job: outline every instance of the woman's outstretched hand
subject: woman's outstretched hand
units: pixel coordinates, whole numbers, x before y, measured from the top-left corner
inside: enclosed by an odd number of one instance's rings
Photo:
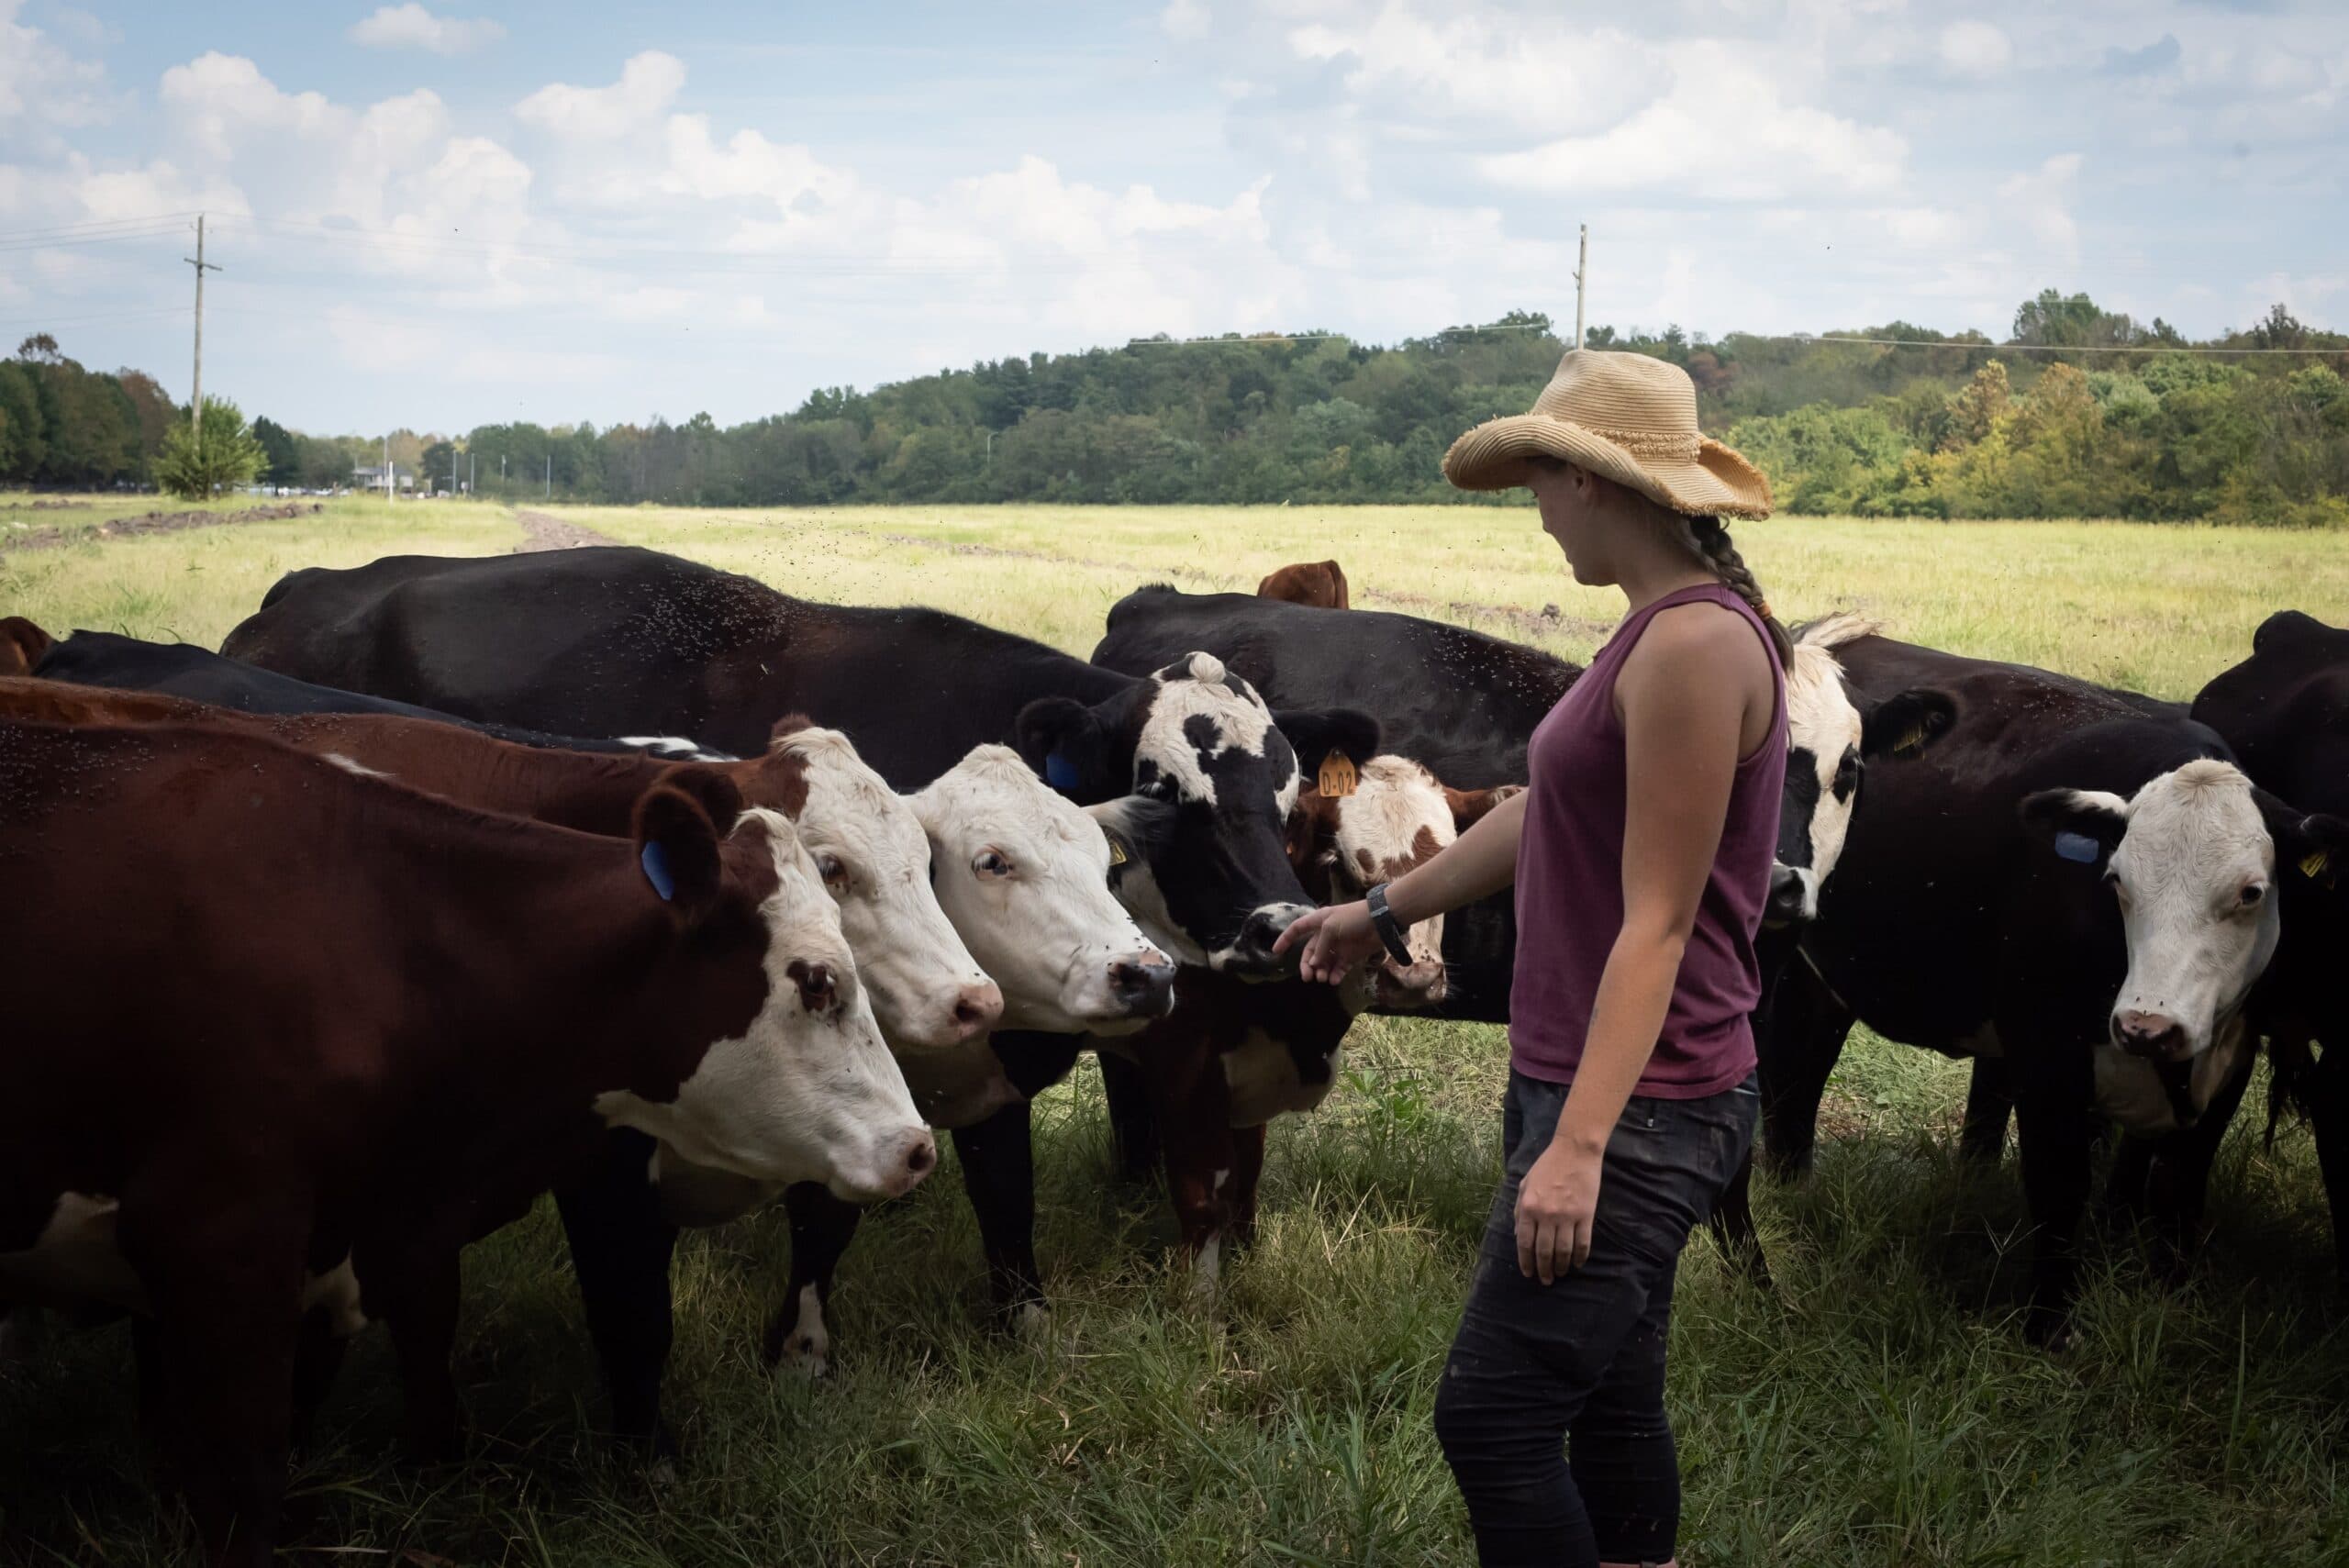
[[[1286,953],[1303,944],[1299,958],[1299,973],[1303,979],[1336,985],[1364,960],[1381,951],[1382,944],[1371,923],[1366,903],[1357,902],[1312,909],[1300,916],[1279,935],[1273,947],[1275,954]]]

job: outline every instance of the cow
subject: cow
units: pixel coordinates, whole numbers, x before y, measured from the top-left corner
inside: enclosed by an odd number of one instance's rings
[[[894,788],[919,789],[980,743],[1009,743],[1030,767],[1079,806],[1110,807],[1134,794],[1163,808],[1124,899],[1156,949],[1178,960],[1250,979],[1285,972],[1273,940],[1308,904],[1283,850],[1283,826],[1302,783],[1298,759],[1366,758],[1378,751],[1375,721],[1349,709],[1275,711],[1213,657],[1185,651],[1138,675],[1122,675],[941,610],[832,606],[787,596],[751,579],[645,550],[607,547],[506,558],[391,557],[351,571],[304,570],[283,578],[222,644],[227,654],[287,674],[499,722],[572,729],[697,733],[713,745],[750,744],[777,712],[801,711],[843,730]],[[1033,1184],[1029,1100],[1074,1067],[1082,1036],[1006,1029],[992,1042],[1021,1098],[952,1133],[980,1224],[997,1316],[1019,1322],[1043,1302],[1032,1250]]]
[[[1340,1050],[1354,1018],[1375,1002],[1389,1012],[1421,1012],[1443,998],[1442,920],[1437,917],[1409,929],[1408,965],[1386,954],[1337,988],[1295,979],[1251,985],[1192,968],[1181,973],[1174,1013],[1126,1040],[1098,1042],[1101,1068],[1118,1157],[1128,1179],[1141,1178],[1161,1162],[1177,1219],[1181,1251],[1193,1264],[1195,1290],[1211,1292],[1219,1276],[1222,1241],[1243,1247],[1252,1237],[1267,1123],[1275,1116],[1308,1112],[1321,1104],[1335,1082]],[[1386,754],[1366,762],[1353,781],[1330,780],[1338,790],[1306,789],[1290,821],[1289,853],[1308,890],[1323,904],[1360,898],[1373,882],[1390,880],[1423,863],[1521,785],[1461,792],[1445,785],[1416,761]]]
[[[54,640],[44,629],[25,617],[11,616],[0,618],[0,676],[29,675]]]
[[[2349,926],[2341,892],[2349,885],[2349,861],[2314,851],[2281,878],[2283,929],[2277,952],[2250,1001],[2254,1025],[2269,1040],[2277,1100],[2299,1103],[2311,1123],[2333,1218],[2336,1268],[2349,1285],[2349,991],[2341,984],[2341,966],[2349,957]],[[2270,616],[2254,632],[2251,656],[2213,679],[2194,699],[2191,715],[2226,739],[2244,770],[2264,788],[2306,810],[2349,817],[2349,632],[2294,610]]]
[[[465,726],[510,742],[541,748],[594,751],[639,751],[674,761],[729,761],[735,753],[710,751],[690,740],[663,734],[609,739],[558,734],[523,727],[471,721],[425,707],[287,678],[185,643],[155,643],[112,633],[79,630],[58,641],[21,617],[8,617],[19,648],[39,651],[24,673],[53,681],[174,695],[217,706],[252,714],[378,713]]]
[[[1343,610],[1350,607],[1350,597],[1346,577],[1337,560],[1285,565],[1262,579],[1256,590],[1257,596],[1320,608]]]
[[[453,1423],[457,1400],[446,1369],[457,1300],[456,1244],[479,1223],[481,1204],[537,1188],[614,1126],[633,1128],[712,1165],[763,1181],[819,1181],[851,1200],[904,1193],[935,1163],[934,1146],[879,1035],[821,878],[785,817],[742,805],[730,782],[690,765],[670,771],[638,800],[629,839],[588,835],[465,808],[256,738],[198,726],[59,726],[0,719],[0,851],[12,893],[0,915],[0,975],[12,1025],[0,1038],[0,1098],[15,1118],[0,1147],[0,1291],[11,1301],[114,1307],[151,1318],[162,1452],[215,1564],[269,1562],[284,1481],[298,1329],[310,1305],[386,1316],[395,1330],[412,1421]]]
[[[1892,1040],[2000,1062],[2018,1118],[2025,1195],[2037,1228],[2025,1329],[2034,1343],[2057,1344],[2067,1336],[2075,1236],[2087,1195],[2092,1120],[2099,1112],[2142,1138],[2186,1133],[2229,1110],[2249,1064],[2242,1006],[2276,945],[2277,869],[2340,825],[2305,817],[2253,788],[2217,734],[2169,705],[2027,667],[1965,658],[1868,634],[1838,648],[1843,675],[1862,696],[1929,687],[1954,696],[1957,721],[1918,762],[1870,775],[1868,810],[1854,815],[1839,862],[1761,1029],[1765,1147],[1775,1163],[1799,1170],[1809,1160],[1824,1080],[1854,1018]]]
[[[1548,652],[1454,626],[1393,612],[1355,610],[1340,618],[1249,595],[1187,595],[1163,584],[1144,587],[1113,606],[1093,659],[1115,670],[1148,668],[1176,645],[1208,648],[1276,703],[1339,703],[1361,706],[1377,717],[1386,747],[1419,762],[1452,786],[1480,788],[1523,781],[1530,737],[1581,670]],[[1849,828],[1866,762],[1915,752],[1948,728],[1954,715],[1948,695],[1925,688],[1860,700],[1839,674],[1836,651],[1875,628],[1860,617],[1835,615],[1800,628],[1787,680],[1789,759],[1768,913],[1773,925],[1794,925],[1810,915]],[[1454,913],[1444,941],[1453,990],[1439,1012],[1448,1018],[1505,1022],[1515,942],[1515,908],[1506,892]]]

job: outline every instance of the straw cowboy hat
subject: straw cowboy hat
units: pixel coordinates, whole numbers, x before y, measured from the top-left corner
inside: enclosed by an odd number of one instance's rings
[[[1557,458],[1615,481],[1675,511],[1694,516],[1757,518],[1768,517],[1774,504],[1766,478],[1737,451],[1698,432],[1694,383],[1680,366],[1641,353],[1576,350],[1566,352],[1531,413],[1488,420],[1459,437],[1444,458],[1443,472],[1453,485],[1471,490],[1494,490],[1526,484],[1531,473],[1531,458]]]

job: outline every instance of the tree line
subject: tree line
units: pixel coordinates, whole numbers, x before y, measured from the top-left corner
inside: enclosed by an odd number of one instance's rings
[[[819,389],[791,412],[723,428],[707,416],[614,425],[494,423],[451,438],[399,433],[392,456],[437,489],[456,479],[491,496],[719,506],[876,502],[1300,503],[1475,502],[1442,482],[1442,453],[1471,424],[1530,408],[1564,347],[1546,315],[1519,314],[1378,348],[1321,334],[1171,341],[995,361],[870,389]],[[1769,475],[1784,510],[1945,517],[2112,517],[2307,527],[2349,525],[2349,336],[2307,328],[2280,305],[2252,327],[2194,343],[2157,318],[2149,325],[2051,289],[2019,307],[2006,340],[1894,323],[1810,338],[1591,331],[1590,345],[1650,353],[1685,366],[1697,385],[1703,425],[1751,456]],[[105,484],[150,468],[173,412],[150,377],[83,372],[50,348],[0,365],[0,484]],[[349,482],[352,466],[381,462],[380,439],[306,435],[263,417],[252,425],[269,482],[309,487]]]

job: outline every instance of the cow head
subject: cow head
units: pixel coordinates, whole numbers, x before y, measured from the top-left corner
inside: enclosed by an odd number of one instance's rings
[[[792,717],[777,724],[771,752],[805,769],[806,806],[797,817],[799,835],[834,901],[885,1037],[901,1051],[942,1049],[977,1040],[994,1027],[1003,1009],[1000,991],[977,962],[943,912],[933,886],[930,841],[911,803],[890,789],[841,734]]]
[[[1324,904],[1358,900],[1374,884],[1393,880],[1428,861],[1495,806],[1521,791],[1518,784],[1464,792],[1443,786],[1423,764],[1390,754],[1372,759],[1362,767],[1353,795],[1327,795],[1309,787],[1302,791],[1288,826],[1289,855],[1308,892]],[[1442,959],[1443,916],[1438,915],[1414,924],[1406,934],[1412,962],[1405,966],[1383,952],[1373,973],[1373,1004],[1387,1010],[1431,1006],[1444,1000],[1448,985]]]
[[[1134,793],[1174,808],[1163,852],[1119,883],[1120,896],[1158,948],[1180,960],[1245,977],[1276,975],[1294,962],[1273,953],[1274,940],[1309,906],[1284,851],[1283,827],[1301,788],[1300,755],[1317,766],[1333,751],[1359,761],[1375,751],[1379,728],[1369,716],[1345,709],[1272,713],[1248,681],[1229,674],[1214,655],[1195,651],[1095,707],[1058,697],[1038,699],[1020,711],[1017,723],[1019,751],[1028,763],[1063,794],[1088,806]]]
[[[1098,822],[1044,784],[1008,747],[982,745],[910,800],[930,839],[940,905],[1004,994],[1003,1027],[1061,1032],[1126,1033],[1171,1010],[1175,964],[1149,943],[1110,889],[1109,878],[1125,847],[1114,848]]]
[[[1788,751],[1780,809],[1778,840],[1765,913],[1766,925],[1795,926],[1817,917],[1820,891],[1842,852],[1867,762],[1917,755],[1952,727],[1955,706],[1949,695],[1932,688],[1911,688],[1877,702],[1853,696],[1831,649],[1875,629],[1874,623],[1841,615],[1802,629],[1786,681]]]
[[[0,617],[0,676],[31,674],[54,640],[44,629],[24,617]]]
[[[665,999],[693,998],[685,1013],[649,1018],[642,1033],[657,1059],[635,1063],[631,1084],[596,1095],[594,1107],[607,1122],[640,1129],[689,1162],[758,1183],[820,1182],[846,1201],[872,1201],[907,1192],[935,1164],[935,1148],[875,1024],[833,903],[789,819],[766,809],[742,808],[733,783],[714,768],[673,768],[639,800],[634,815],[635,895],[667,917],[677,950],[664,967],[692,983],[662,989]],[[703,1013],[725,1024],[696,1024]]]
[[[2155,776],[2127,798],[2101,791],[2050,790],[2022,802],[2023,817],[2061,857],[2099,870],[2119,906],[2127,943],[2128,971],[2110,1013],[2107,1051],[2117,1059],[2099,1062],[2099,1087],[2108,1086],[2126,1063],[2148,1064],[2161,1079],[2175,1125],[2189,1125],[2229,1072],[2232,1024],[2276,948],[2280,929],[2276,880],[2280,872],[2349,850],[2349,822],[2332,817],[2305,817],[2256,790],[2230,762],[2203,758]]]

